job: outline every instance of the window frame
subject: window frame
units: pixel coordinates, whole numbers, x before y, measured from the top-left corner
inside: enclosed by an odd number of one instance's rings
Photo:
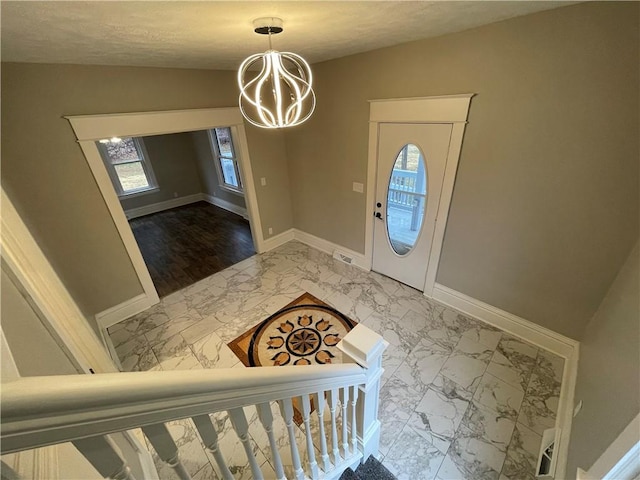
[[[151,164],[151,162],[142,137],[123,137],[126,138],[131,138],[138,153],[140,159],[127,162],[119,162],[118,164],[140,163],[141,165],[149,186],[128,191],[124,191],[123,187],[115,167],[115,164],[111,162],[106,146],[99,141],[95,141],[99,150],[108,173],[117,195],[120,198],[129,198],[159,191],[159,186]]]
[[[231,126],[220,126],[208,130],[208,136],[214,158],[214,162],[218,179],[218,185],[221,189],[240,196],[244,196],[244,187],[240,167],[239,158],[236,152],[235,141]],[[223,128],[228,129],[230,138],[231,156],[227,155],[224,155],[220,152],[216,128],[222,129]],[[234,169],[238,183],[238,188],[225,182],[225,179],[222,166],[222,159],[231,160],[233,163]]]

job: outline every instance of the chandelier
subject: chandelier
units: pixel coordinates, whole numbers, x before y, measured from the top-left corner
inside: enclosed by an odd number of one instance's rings
[[[312,74],[308,63],[299,55],[288,52],[280,52],[272,49],[271,36],[283,32],[282,19],[268,17],[254,20],[254,29],[256,33],[268,35],[269,48],[266,52],[252,55],[244,60],[238,69],[238,82],[240,90],[239,105],[243,116],[253,125],[263,128],[280,128],[296,126],[307,120],[312,114],[315,108],[316,101],[312,86]]]

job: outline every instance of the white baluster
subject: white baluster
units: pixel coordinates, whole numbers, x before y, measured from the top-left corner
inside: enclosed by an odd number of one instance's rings
[[[328,397],[331,421],[332,445],[332,451],[334,459],[334,465],[337,466],[341,459],[339,452],[338,440],[337,425],[336,414],[338,398],[338,389],[333,389],[327,392]]]
[[[389,344],[382,337],[362,324],[358,324],[339,342],[338,347],[346,356],[343,363],[347,363],[349,358],[365,368],[367,379],[365,385],[360,386],[359,398],[356,409],[359,422],[357,426],[357,439],[359,448],[362,453],[362,463],[366,462],[370,455],[375,455],[379,452],[380,422],[378,418],[380,381],[383,372],[382,363],[382,354]]]
[[[311,432],[310,419],[311,409],[309,395],[304,395],[300,396],[303,413],[303,422],[305,426],[306,441],[307,451],[312,480],[315,480],[319,478],[319,471],[315,456],[315,449]]]
[[[263,403],[256,405],[259,419],[267,434],[272,454],[272,458],[277,480],[286,480],[284,471],[273,429],[273,415],[269,403]]]
[[[291,453],[295,476],[297,480],[304,480],[305,475],[301,464],[295,434],[295,428],[293,420],[293,408],[292,401],[289,397],[288,399],[279,400],[279,405],[288,431]]]
[[[249,439],[248,428],[248,423],[243,408],[236,408],[228,411],[232,425],[242,443],[248,459],[252,473],[252,478],[255,480],[262,480],[263,476],[255,456]]]
[[[173,469],[181,480],[191,480],[191,477],[184,467],[180,459],[179,453],[178,449],[165,424],[161,423],[142,427],[144,433],[152,445],[159,457]]]
[[[324,411],[326,403],[325,402],[324,392],[319,392],[313,397],[316,399],[317,417],[318,415],[320,437],[321,455],[324,471],[328,472],[331,467],[330,459],[327,450],[327,445],[324,421]]]
[[[115,480],[135,480],[135,479],[126,463],[120,456],[113,441],[107,436],[96,436],[73,441],[74,445],[81,453],[103,477]]]
[[[349,387],[345,387],[340,390],[341,394],[342,421],[342,445],[344,453],[344,457],[346,460],[349,456],[349,440],[347,428],[348,424],[348,414],[349,392]]]
[[[357,406],[359,386],[355,385],[356,386],[351,387],[352,394],[351,403],[351,425],[350,423],[352,451],[354,455],[357,450],[357,412],[356,408]]]
[[[224,480],[234,480],[234,476],[230,471],[219,448],[218,441],[218,436],[210,418],[209,415],[199,415],[192,418],[197,429],[206,447],[212,454],[220,470]]]

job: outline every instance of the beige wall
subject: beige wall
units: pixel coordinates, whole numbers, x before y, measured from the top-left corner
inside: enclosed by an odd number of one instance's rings
[[[70,361],[44,326],[37,315],[18,289],[9,275],[5,271],[3,266],[1,272],[0,315],[2,319],[2,329],[19,372],[21,376],[76,374],[78,372]]]
[[[579,368],[574,401],[583,401],[582,410],[573,421],[567,473],[571,478],[575,478],[577,466],[587,471],[640,411],[640,268],[639,247],[637,243],[634,249],[621,270],[594,317],[589,323],[581,342]]]
[[[2,183],[33,235],[83,312],[88,316],[114,306],[143,292],[137,277],[70,126],[62,115],[98,114],[233,106],[237,104],[237,89],[234,72],[147,68],[3,63],[2,68]],[[288,175],[281,134],[250,131],[249,137],[252,160],[256,165],[255,171],[274,179],[273,184],[282,190],[263,187],[258,193],[263,224],[274,226],[274,234],[291,227]]]
[[[126,210],[203,192],[203,187],[196,159],[196,154],[190,133],[181,133],[165,135],[149,136],[142,139],[155,175],[159,187],[159,191],[147,194],[130,197],[122,197],[120,200],[124,210]]]
[[[287,160],[288,159],[283,132],[263,129],[247,125],[246,132],[257,198],[261,214],[263,235],[265,239],[283,232],[293,227],[291,187]],[[259,183],[262,177],[266,178],[267,185],[263,186]],[[269,235],[268,231],[269,227],[273,227],[273,235]]]
[[[203,192],[209,195],[214,196],[242,208],[246,208],[246,204],[243,196],[232,193],[220,187],[221,183],[215,165],[216,160],[209,139],[209,135],[207,131],[198,131],[196,132],[191,132],[191,137],[193,146],[196,153],[196,162],[199,170],[203,185]]]
[[[638,235],[638,83],[638,3],[583,3],[506,21],[464,32],[357,55],[314,65],[318,107],[312,120],[286,134],[295,227],[363,253],[365,236],[365,196],[351,191],[352,181],[366,182],[369,99],[423,96],[475,92],[471,106],[437,281],[454,289],[569,336],[579,338]]]

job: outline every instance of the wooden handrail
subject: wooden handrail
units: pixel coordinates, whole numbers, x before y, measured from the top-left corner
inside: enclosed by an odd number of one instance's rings
[[[90,437],[188,417],[309,394],[322,390],[364,384],[367,380],[367,370],[355,364],[219,369],[159,372],[142,372],[36,377],[25,377],[3,384],[0,399],[2,407],[2,454]]]

